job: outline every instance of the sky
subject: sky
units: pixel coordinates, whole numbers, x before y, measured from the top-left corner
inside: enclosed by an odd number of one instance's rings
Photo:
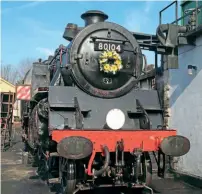
[[[67,23],[75,23],[79,26],[84,26],[84,22],[81,18],[80,15],[90,9],[97,9],[106,13],[109,17],[107,21],[117,23],[131,31],[156,34],[156,29],[159,23],[159,11],[169,4],[171,2],[169,1],[110,1],[101,2],[92,1],[39,1],[3,1],[1,5],[2,28],[1,35],[2,51],[1,60],[3,64],[11,64],[16,66],[23,60],[27,58],[36,59],[40,58],[45,59],[54,52],[55,49],[61,44],[67,45],[68,43],[62,36]],[[174,5],[163,14],[163,23],[169,23],[175,20],[174,10],[175,12]],[[153,64],[154,62],[153,52],[145,52],[149,64]]]

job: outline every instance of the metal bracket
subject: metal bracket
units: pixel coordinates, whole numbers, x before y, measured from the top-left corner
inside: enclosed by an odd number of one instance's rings
[[[151,127],[151,123],[149,117],[147,113],[143,107],[138,99],[136,99],[137,109],[138,110],[142,112],[145,118],[143,120],[140,116],[140,128],[145,129],[150,129]]]
[[[74,97],[74,105],[76,110],[75,114],[76,124],[76,129],[82,129],[83,127],[83,114],[81,112],[78,101],[77,97]]]
[[[118,167],[123,166],[124,166],[125,162],[124,161],[124,145],[123,138],[122,140],[117,142],[116,147],[116,152],[115,150],[116,156],[115,166],[120,166]],[[119,163],[119,153],[121,153],[121,163]]]

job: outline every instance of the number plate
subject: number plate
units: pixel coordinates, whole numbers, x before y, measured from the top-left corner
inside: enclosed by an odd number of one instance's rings
[[[119,53],[121,53],[123,49],[122,46],[123,45],[118,43],[104,42],[95,42],[94,46],[95,51],[105,51],[103,50],[108,51],[106,50],[111,51],[115,51]]]

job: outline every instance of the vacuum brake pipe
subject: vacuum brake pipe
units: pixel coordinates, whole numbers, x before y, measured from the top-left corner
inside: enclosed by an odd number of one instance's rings
[[[94,176],[96,176],[96,177],[101,175],[107,170],[110,160],[110,155],[108,147],[105,145],[104,144],[103,149],[105,157],[105,161],[103,166],[102,169],[99,170],[94,172]]]

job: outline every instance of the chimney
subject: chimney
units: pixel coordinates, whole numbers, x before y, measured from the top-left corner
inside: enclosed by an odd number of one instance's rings
[[[107,16],[104,12],[97,10],[90,10],[86,12],[81,15],[81,17],[85,22],[85,26],[99,22],[104,22],[107,18],[108,20],[108,14]]]

